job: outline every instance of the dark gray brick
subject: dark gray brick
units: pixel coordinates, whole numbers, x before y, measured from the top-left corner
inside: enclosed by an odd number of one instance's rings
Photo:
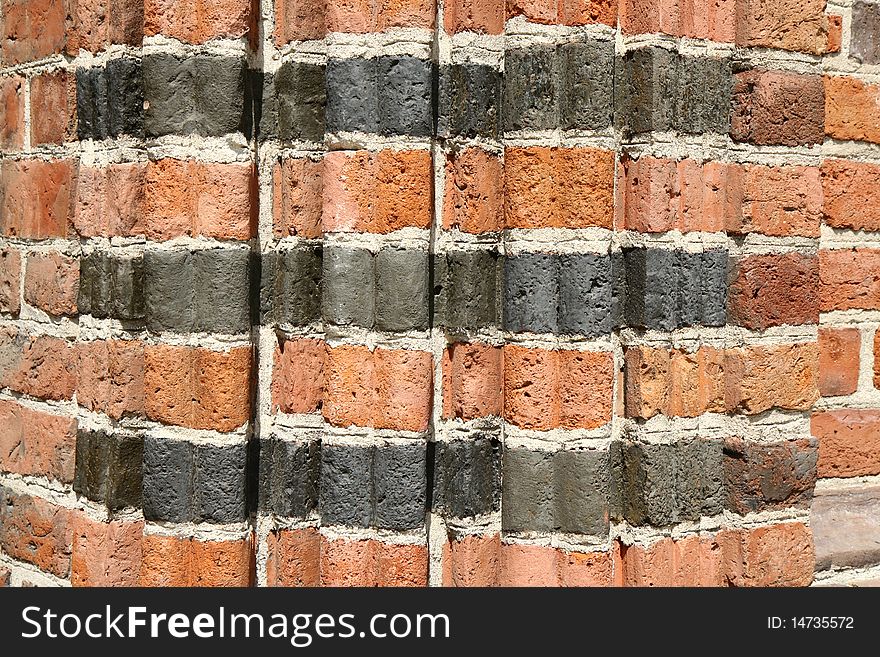
[[[559,333],[582,334],[591,337],[610,332],[611,328],[612,299],[611,258],[606,254],[565,254],[558,257],[559,263],[559,290],[558,327]]]
[[[111,300],[112,296],[112,264],[109,254],[104,251],[95,251],[82,257],[80,261],[80,285],[78,293],[78,307],[80,314],[103,318],[109,317],[112,310]]]
[[[525,253],[505,259],[504,272],[504,328],[511,331],[557,332],[557,311],[559,303],[559,294],[558,283],[559,273],[557,257],[551,254],[537,253]]]
[[[262,254],[262,263],[260,279],[260,310],[263,323],[287,323],[297,326],[303,326],[318,320],[321,314],[322,251],[320,246],[315,246]]]
[[[140,320],[144,318],[143,265],[143,255],[123,255],[111,257],[111,278],[110,315],[117,319],[128,321]]]
[[[247,332],[250,328],[249,281],[250,261],[249,250],[242,248],[216,249],[200,250],[193,253],[192,258],[194,293],[194,331],[235,334]]]
[[[727,281],[728,271],[728,251],[721,249],[714,249],[702,253],[701,262],[701,269],[702,323],[707,326],[722,326],[727,322],[726,311]]]
[[[649,47],[629,51],[617,60],[615,70],[615,117],[618,127],[626,134],[636,134],[653,131],[666,131],[674,129],[677,99],[679,58],[676,54],[661,48]]]
[[[111,447],[106,498],[106,503],[111,510],[126,507],[140,507],[142,502],[144,441],[142,435],[114,434]]]
[[[323,139],[325,123],[326,90],[325,67],[321,65],[298,62],[284,62],[274,75],[266,74],[263,81],[259,125],[261,138],[279,138],[283,140],[305,140],[318,141]]]
[[[437,135],[444,137],[460,136],[475,137],[497,137],[499,113],[501,98],[502,77],[500,71],[492,67],[469,63],[467,64],[455,64],[441,67],[439,77]]]
[[[144,441],[143,490],[143,511],[145,520],[152,520],[174,522],[186,522],[192,520],[193,444],[183,441],[176,441],[148,434]]]
[[[140,61],[130,58],[120,58],[108,61],[105,71],[107,86],[109,112],[108,121],[108,134],[115,137],[121,135],[141,136],[143,132],[143,123],[144,103],[143,80]]]
[[[74,491],[92,500],[101,502],[105,500],[106,494],[105,488],[109,456],[109,442],[104,432],[90,431],[79,429],[77,433],[75,455],[75,471],[73,485]]]
[[[326,73],[326,129],[331,132],[352,132],[356,131],[374,133],[379,132],[379,107],[377,77],[378,59],[330,59],[327,64]]]
[[[381,57],[378,61],[378,79],[380,87],[378,98],[380,131],[385,135],[431,136],[433,132],[433,101],[432,97],[433,81],[433,65],[431,61],[407,56],[400,57]]]
[[[562,82],[560,103],[561,125],[562,129],[595,130],[602,130],[612,126],[613,114],[614,42],[609,40],[586,39],[561,45],[559,49],[560,65],[560,73]]]
[[[435,511],[443,512],[453,517],[470,517],[498,510],[501,496],[501,442],[489,435],[479,434],[470,439],[433,442],[434,456],[433,461],[432,506]]]
[[[373,516],[372,478],[373,447],[330,445],[324,443],[321,449],[320,495],[319,508],[323,525],[344,525],[360,527],[369,527]]]
[[[553,508],[554,512],[554,529],[567,533],[590,534],[598,535],[607,533],[609,525],[609,457],[608,452],[596,450],[559,450],[554,456],[553,462],[554,474]]]
[[[611,278],[611,303],[610,307],[612,328],[617,328],[624,326],[626,321],[627,289],[625,258],[622,251],[613,251],[610,256]]]
[[[503,531],[553,531],[555,524],[553,509],[554,497],[554,452],[534,451],[523,448],[508,448],[503,451],[502,527]]]
[[[324,249],[323,264],[322,317],[329,323],[340,325],[353,325],[372,328],[375,318],[375,268],[373,255],[369,250],[338,247],[328,247]]]
[[[674,250],[638,247],[624,250],[626,273],[626,312],[627,324],[634,327],[664,330],[674,330],[678,325],[677,315],[678,297],[678,252]]]
[[[376,327],[381,330],[391,331],[422,330],[428,327],[428,305],[429,291],[428,252],[422,250],[391,248],[381,249],[375,257],[376,280],[376,296],[375,313]]]
[[[502,260],[495,251],[479,250],[475,251],[453,251],[434,258],[434,302],[435,324],[451,329],[476,329],[499,324],[499,291]]]
[[[677,322],[679,327],[693,326],[701,323],[703,315],[702,300],[702,253],[695,253],[683,251],[678,252],[679,263],[677,280],[678,284],[677,315]]]
[[[856,1],[853,5],[852,14],[850,56],[863,64],[875,65],[880,63],[880,4]]]
[[[676,484],[677,512],[679,521],[698,519],[701,515],[710,516],[716,515],[723,510],[724,496],[722,461],[722,443],[717,440],[695,439],[678,443],[676,449],[678,462]]]
[[[559,106],[557,60],[555,47],[545,46],[526,49],[512,49],[505,52],[502,122],[505,131],[528,129],[535,130],[556,128],[559,124]]]
[[[426,449],[424,443],[414,442],[410,444],[388,444],[374,449],[372,478],[374,502],[374,511],[373,526],[381,529],[404,530],[420,527],[424,524],[426,508]]]
[[[733,89],[733,73],[730,58],[705,58],[703,62],[707,93],[704,103],[701,131],[728,134],[730,129],[731,108]]]
[[[146,328],[154,333],[168,330],[185,332],[194,330],[194,277],[193,254],[187,251],[173,251],[149,249],[144,252],[144,289]]]
[[[222,523],[241,522],[247,518],[246,474],[246,445],[243,443],[234,445],[195,445],[193,459],[192,508],[193,520]]]
[[[320,438],[310,440],[293,442],[273,438],[260,440],[259,473],[259,508],[261,512],[277,514],[278,516],[304,518],[318,505],[318,480],[320,469]]]

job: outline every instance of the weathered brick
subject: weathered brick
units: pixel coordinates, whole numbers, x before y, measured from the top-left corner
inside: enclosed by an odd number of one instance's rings
[[[731,321],[751,329],[762,330],[778,325],[817,324],[819,317],[819,260],[814,256],[807,256],[796,253],[789,254],[752,256],[736,260],[732,270],[728,301],[728,314]]]
[[[445,137],[459,136],[496,138],[498,134],[501,104],[502,77],[500,71],[492,67],[483,65],[465,63],[444,65],[440,68],[437,98],[437,135]]]
[[[880,309],[880,280],[873,276],[880,264],[880,251],[868,248],[854,248],[850,249],[819,250],[819,303],[821,312],[856,309]]]
[[[448,7],[444,5],[444,27],[446,32],[450,34],[467,31],[491,34],[501,34],[504,28],[505,16],[505,0],[452,0]]]
[[[44,311],[53,316],[72,315],[77,314],[77,300],[79,284],[79,264],[77,260],[57,252],[34,253],[28,256],[25,277],[24,298],[27,303]]]
[[[147,164],[138,163],[114,164],[102,168],[80,165],[75,183],[74,205],[72,224],[77,234],[83,237],[129,237],[144,234],[144,183]]]
[[[322,537],[321,548],[321,585],[326,586],[407,586],[423,587],[427,585],[428,567],[428,556],[427,547],[423,544],[401,544],[385,543],[374,539],[363,540],[329,539]]]
[[[531,545],[509,544],[501,544],[500,551],[499,586],[610,586],[612,582],[612,560],[609,552],[571,552],[557,548]]]
[[[180,440],[171,440],[149,433],[144,437],[143,448],[143,512],[145,520],[155,520],[173,522],[185,522],[192,519],[193,484],[192,480],[193,468],[193,444]]]
[[[721,548],[722,564],[725,580],[728,586],[807,586],[813,581],[814,554],[811,530],[802,523],[792,522],[748,529],[722,530],[716,537]]]
[[[185,586],[208,587],[215,586],[242,587],[250,585],[254,578],[254,554],[252,536],[236,540],[214,541],[205,541],[189,538],[145,533],[142,540],[143,554],[139,578],[139,586],[164,587],[180,587]]]
[[[324,369],[326,360],[327,348],[323,341],[307,338],[295,338],[293,339],[279,339],[274,355],[274,363],[272,379],[272,409],[287,413],[310,413],[321,409],[324,396]]]
[[[858,386],[860,359],[861,333],[858,328],[820,328],[818,334],[819,360],[819,389],[822,396],[835,396],[848,395],[854,393]]]
[[[366,249],[342,247],[329,247],[324,250],[321,305],[323,321],[333,324],[372,327],[376,319],[376,276],[374,255]]]
[[[390,247],[385,247],[375,255],[375,325],[377,329],[386,331],[426,330],[429,323],[429,260],[427,251]]]
[[[4,0],[2,7],[3,20],[0,29],[0,51],[5,65],[14,65],[43,58],[62,51],[66,42],[66,2],[62,0]]]
[[[845,76],[824,76],[825,107],[825,133],[834,139],[864,141],[880,143],[880,89],[880,85],[867,83],[859,79]]]
[[[325,128],[325,110],[327,102],[325,66],[302,62],[285,62],[273,74],[251,72],[255,83],[261,79],[261,104],[257,106],[259,138],[278,138],[286,141],[293,140],[322,141]]]
[[[850,52],[850,56],[862,63],[871,65],[880,64],[880,7],[875,3],[858,1],[853,3],[852,14]]]
[[[321,536],[313,526],[300,529],[280,529],[269,533],[267,537],[267,546],[268,556],[266,565],[267,586],[280,586],[315,587],[320,585],[321,579],[320,566]]]
[[[248,516],[247,463],[247,445],[242,442],[237,444],[223,445],[198,444],[194,446],[192,478],[192,505],[193,521],[198,522],[228,523],[243,522]]]
[[[434,302],[434,324],[454,330],[465,330],[499,325],[501,320],[501,306],[500,302],[503,261],[495,250],[480,249],[472,251],[452,251],[434,256],[433,270]]]
[[[125,432],[80,429],[76,438],[76,474],[73,484],[74,491],[94,501],[105,504],[109,510],[141,506],[143,478],[142,468],[144,452],[144,441],[142,436]]]
[[[323,161],[307,158],[284,158],[273,166],[273,233],[275,237],[298,236],[306,239],[320,237],[322,232],[323,174]]]
[[[0,385],[29,396],[50,400],[67,400],[73,397],[76,381],[76,355],[74,347],[65,340],[49,336],[31,336],[13,329],[0,332]]]
[[[874,410],[843,409],[812,414],[811,422],[812,433],[819,439],[818,477],[847,477],[866,476],[880,474],[880,415],[880,411]]]
[[[502,348],[478,343],[453,343],[448,346],[444,353],[442,365],[443,375],[443,416],[447,418],[455,417],[467,420],[489,416],[501,416],[503,407],[503,355]]]
[[[274,40],[276,45],[280,46],[291,41],[320,39],[324,37],[327,29],[326,13],[327,14],[326,0],[320,0],[316,3],[309,0],[280,0],[275,6],[275,19]]]
[[[552,46],[535,46],[530,48],[520,48],[507,50],[504,55],[505,65],[502,112],[502,124],[505,131],[528,130],[546,130],[558,127],[559,121],[559,92],[557,82],[557,65],[556,48]]]
[[[97,53],[107,44],[122,44],[138,46],[142,43],[143,34],[144,0],[74,0],[69,8],[67,42],[66,47],[68,54],[75,55],[81,49]]]
[[[75,129],[77,122],[76,108],[77,98],[74,76],[62,70],[31,77],[30,89],[31,146],[46,144],[61,144],[75,139]]]
[[[304,518],[318,506],[318,484],[321,460],[320,452],[321,444],[320,437],[316,434],[312,439],[292,441],[281,439],[274,436],[260,441],[259,460],[259,510],[265,513],[272,513],[278,516]]]
[[[282,324],[287,323],[297,326],[304,326],[321,318],[322,290],[323,252],[320,246],[316,246],[264,253],[261,257],[260,290],[260,315],[262,323]]]
[[[564,129],[595,130],[604,130],[612,125],[613,109],[614,43],[610,40],[583,39],[560,45],[558,52],[561,83],[560,114],[560,127]],[[575,0],[562,0],[567,5],[579,5]],[[604,0],[609,6],[615,3]]]
[[[69,576],[72,547],[71,511],[40,498],[24,494],[19,494],[4,486],[0,486],[0,546],[5,554],[14,559],[25,561],[45,571],[62,578]]]
[[[818,54],[825,52],[827,33],[827,19],[825,13],[825,0],[744,0],[736,3],[736,44],[740,46],[776,48]]]
[[[880,166],[866,163],[829,159],[825,159],[821,169],[821,188],[824,195],[824,212],[823,221],[832,227],[856,230],[880,230],[880,193],[875,182],[880,178]]]
[[[496,232],[504,227],[504,180],[503,165],[501,159],[480,148],[470,147],[447,155],[445,167],[445,185],[443,211],[443,227],[447,229],[456,228],[468,233]]]
[[[480,433],[462,440],[440,441],[433,443],[433,454],[432,508],[454,517],[469,517],[497,511],[501,500],[501,442],[489,434]]]
[[[219,37],[234,38],[246,36],[251,25],[251,3],[247,0],[185,0],[181,2],[177,0],[144,0],[144,36],[151,36],[159,34],[190,43],[202,43]]]
[[[13,248],[2,248],[0,252],[0,312],[7,312],[16,316],[20,310],[21,252]]]
[[[720,545],[715,537],[699,535],[691,535],[681,538],[663,538],[648,546],[636,544],[632,545],[618,544],[619,556],[615,563],[615,577],[617,585],[628,587],[677,586],[702,587],[724,586],[726,582],[723,572]]]
[[[0,77],[0,148],[7,150],[17,150],[23,148],[25,119],[24,112],[24,87],[26,83],[24,78],[13,75]]]
[[[0,401],[0,469],[20,475],[45,477],[67,483],[73,480],[77,423],[75,419],[33,410],[12,401]]]
[[[442,586],[464,587],[469,586],[493,586],[497,584],[500,576],[500,565],[499,560],[501,547],[499,534],[467,535],[458,538],[451,538],[443,545],[442,556]]]
[[[74,587],[91,586],[137,586],[141,567],[143,521],[112,520],[108,522],[95,521],[81,513],[72,512],[70,525],[72,537],[71,583]]]
[[[76,106],[78,135],[80,139],[102,139],[124,135],[138,137],[143,134],[144,98],[144,84],[140,61],[128,57],[110,60],[104,67],[78,68],[76,72]]]
[[[16,160],[4,159],[0,168],[0,233],[6,236],[30,239],[40,239],[66,236],[72,211],[73,199],[72,195],[75,170],[74,164],[69,160]]]
[[[77,304],[80,314],[89,314],[101,318],[110,317],[127,321],[141,320],[144,316],[144,257],[140,254],[115,253],[111,251],[94,251],[80,258],[79,285]]]

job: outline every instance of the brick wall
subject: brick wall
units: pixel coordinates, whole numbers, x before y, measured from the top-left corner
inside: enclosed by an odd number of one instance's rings
[[[0,581],[46,585],[566,585],[804,585],[875,564],[880,518],[862,513],[865,541],[854,545],[838,518],[880,496],[879,240],[880,5],[856,0],[590,1],[408,0],[393,3],[325,1],[1,0],[0,49]]]

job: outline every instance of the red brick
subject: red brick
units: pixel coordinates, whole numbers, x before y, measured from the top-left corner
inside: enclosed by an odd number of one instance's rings
[[[453,540],[448,541],[443,545],[442,560],[443,565],[442,576],[443,587],[484,587],[497,585],[500,577],[499,560],[501,546],[499,533],[486,535],[469,535]]]
[[[428,151],[398,151],[387,149],[375,153],[366,151],[334,151],[324,155],[324,188],[322,218],[323,232],[347,231],[385,233],[408,227],[429,228],[432,220],[432,183],[433,175],[431,155]]]
[[[431,0],[336,0],[327,3],[327,22],[328,32],[345,32],[364,33],[382,31],[395,27],[420,28],[431,29],[434,25],[435,3]]]
[[[72,537],[71,582],[74,587],[95,586],[137,586],[141,567],[143,521],[114,520],[107,522],[95,521],[80,513],[72,512],[70,522]]]
[[[471,147],[447,156],[445,170],[445,188],[443,212],[443,224],[445,229],[456,228],[468,233],[478,233],[498,231],[504,227],[504,174],[501,159],[479,148]]]
[[[505,13],[505,0],[451,0],[444,4],[444,27],[447,34],[452,34],[466,31],[491,34],[500,34],[504,31]]]
[[[277,46],[293,41],[314,40],[323,38],[326,32],[326,20],[327,4],[326,0],[278,0],[275,5],[275,22],[274,39]]]
[[[834,139],[864,141],[880,143],[880,85],[867,83],[855,78],[843,76],[826,76],[824,80],[825,88],[825,133]]]
[[[613,377],[613,359],[610,353],[565,350],[553,351],[508,345],[504,349],[504,415],[506,420],[524,428],[547,430],[558,427],[589,429],[599,427],[610,421],[611,413]]]
[[[824,195],[824,221],[831,227],[875,231],[880,230],[880,170],[880,166],[874,164],[828,159],[822,163],[822,188]]]
[[[323,413],[328,422],[337,426],[353,425],[413,431],[425,431],[430,416],[433,372],[431,356],[428,352],[382,349],[370,352],[368,348],[357,346],[341,346],[328,350],[327,365],[325,380],[326,388]]]
[[[736,13],[735,0],[620,0],[619,17],[621,28],[626,34],[651,33],[659,32],[676,36],[708,39],[721,42],[730,42],[734,40],[736,24]]]
[[[503,408],[503,355],[501,347],[474,343],[457,343],[449,346],[444,353],[442,366],[443,374],[443,417],[448,418],[455,417],[467,420],[489,416],[501,416]]]
[[[164,35],[190,43],[200,44],[221,37],[235,38],[247,35],[251,24],[251,8],[252,4],[250,0],[144,0],[144,36]]]
[[[33,146],[44,144],[60,144],[76,139],[76,84],[75,75],[63,70],[43,74],[33,77],[30,82],[31,142]]]
[[[747,529],[722,530],[716,537],[721,547],[723,572],[728,586],[807,586],[813,581],[814,554],[811,530],[802,523],[793,522]]]
[[[321,236],[323,180],[323,162],[305,158],[287,158],[276,164],[273,171],[273,224],[275,237],[297,236],[305,238],[316,238]]]
[[[0,80],[0,148],[5,151],[18,150],[23,147],[24,129],[24,78],[17,76],[2,76]]]
[[[267,537],[267,547],[268,555],[266,564],[267,582],[268,586],[312,587],[319,586],[321,581],[320,562],[321,536],[315,528],[309,527],[304,529],[278,530],[270,532]]]
[[[530,228],[555,227],[578,228],[592,226],[612,228],[614,212],[614,152],[584,148],[562,148],[528,147],[529,148],[506,148],[504,168],[505,223],[507,228]]]
[[[829,477],[851,477],[875,475],[880,474],[880,410],[843,409],[816,413],[812,416],[811,425],[812,432],[819,440],[818,476],[822,478]]]
[[[500,586],[609,586],[612,582],[612,564],[610,554],[602,552],[582,553],[574,553],[549,547],[513,544],[502,544],[500,552]]]
[[[827,15],[828,22],[827,37],[825,52],[830,53],[840,53],[842,44],[842,23],[843,17],[839,15]]]
[[[146,163],[128,163],[124,164],[113,164],[103,168],[80,166],[76,180],[75,203],[72,223],[75,230],[81,237],[130,237],[144,234],[144,181],[147,167]]]
[[[79,287],[79,261],[58,252],[31,253],[27,259],[24,292],[25,302],[54,316],[73,315],[77,314],[77,298]]]
[[[65,579],[69,575],[72,546],[71,542],[70,511],[45,500],[25,494],[18,494],[7,488],[0,486],[0,549],[9,557],[30,563],[47,572]]]
[[[724,230],[729,217],[737,215],[742,204],[742,178],[740,165],[718,162],[709,162],[701,164],[693,160],[685,159],[677,163],[678,184],[680,195],[676,227],[683,232],[696,231],[716,232]],[[638,218],[633,216],[632,221],[638,224]]]
[[[786,254],[758,255],[741,258],[734,264],[728,296],[729,321],[754,330],[764,330],[770,327],[784,325],[817,324],[819,316],[818,292],[819,280],[819,260],[815,257],[792,252]]]
[[[77,348],[78,359],[77,372],[77,398],[78,404],[92,411],[101,412],[115,419],[119,419],[125,416],[144,416],[144,345],[137,341],[107,340],[98,340],[79,344]]]
[[[21,253],[17,250],[12,248],[2,248],[0,252],[0,312],[7,312],[17,316],[20,310]]]
[[[69,0],[67,52],[74,56],[81,49],[93,52],[99,51],[107,44],[123,44],[140,46],[143,36],[144,10],[144,0]]]
[[[2,11],[0,53],[6,66],[32,61],[62,52],[66,39],[66,0],[2,0]]]
[[[214,352],[206,349],[149,344],[145,349],[145,369],[144,378],[146,415],[151,419],[170,424],[199,429],[212,429],[218,431],[232,431],[242,426],[250,417],[251,348],[245,347],[232,348],[227,352]]]
[[[819,250],[819,290],[820,310],[824,312],[855,309],[880,309],[880,278],[875,273],[880,270],[880,250],[856,248],[852,249]]]
[[[857,328],[836,329],[820,328],[818,336],[819,354],[819,389],[822,396],[836,396],[853,394],[857,389],[859,373],[861,333]]]
[[[557,550],[557,566],[559,573],[560,586],[567,587],[604,587],[611,586],[613,581],[613,564],[611,555],[607,552],[570,552],[563,550]]]
[[[140,586],[161,587],[180,587],[184,586],[207,587],[247,587],[253,582],[254,564],[253,542],[250,537],[236,540],[218,541],[203,541],[182,537],[144,534],[142,541],[143,551],[139,580]]]
[[[76,361],[74,348],[65,340],[48,336],[30,336],[24,333],[19,333],[12,329],[0,330],[0,387],[8,387],[14,391],[30,396],[51,400],[64,400],[72,398],[75,389],[76,377],[75,373]]]
[[[302,338],[287,340],[280,340],[274,354],[274,364],[272,380],[272,409],[287,413],[310,413],[321,409],[324,395],[324,369],[327,356],[327,348],[324,341]]]
[[[825,13],[826,0],[740,0],[736,3],[737,17],[736,44],[740,46],[776,48],[818,54],[825,52],[827,45],[828,22]]]
[[[627,417],[649,418],[657,414],[667,414],[671,387],[671,355],[668,349],[655,349],[646,347],[626,348],[624,357],[625,395],[625,411]]]
[[[663,538],[649,546],[635,545],[620,545],[620,573],[617,580],[620,585],[630,587],[669,587],[673,586],[706,587],[724,586],[720,545],[712,538],[693,535],[678,539]]]
[[[740,234],[756,232],[772,236],[784,237],[788,236],[819,237],[823,206],[823,196],[820,181],[820,171],[817,167],[745,165],[743,170],[741,211],[735,215],[733,223],[728,225],[728,231]]]
[[[428,565],[427,547],[423,544],[392,544],[370,539],[364,540],[328,539],[322,536],[321,549],[321,582],[323,586],[410,587],[423,587],[427,585]]]
[[[0,588],[8,587],[10,586],[11,572],[8,568],[0,567]]]
[[[554,0],[507,0],[507,12],[509,18],[522,15],[532,22],[551,24],[561,24],[577,26],[598,23],[603,23],[609,25],[615,25],[617,16],[617,0],[562,0],[558,2]]]
[[[71,213],[74,166],[67,160],[15,160],[3,159],[0,177],[0,233],[7,236],[34,239],[66,236]]]
[[[742,376],[736,401],[732,407],[747,414],[755,414],[774,408],[789,410],[809,410],[818,398],[818,345],[814,343],[800,343],[764,347],[760,346],[742,350]]]
[[[735,76],[730,134],[734,140],[766,145],[780,145],[791,146],[817,144],[824,140],[826,116],[826,93],[821,76],[772,70],[750,69]]]
[[[36,411],[22,406],[15,402],[0,400],[0,470],[17,474],[45,477],[67,483],[73,481],[77,423],[76,419]]]
[[[636,230],[642,232],[665,232],[678,227],[678,214],[680,191],[677,166],[673,160],[643,156],[637,159],[623,159],[621,169],[623,176],[621,188],[621,196],[623,203],[621,217],[622,223],[621,227],[628,230]]]
[[[145,232],[149,239],[165,240],[184,235],[236,240],[247,240],[253,235],[255,226],[254,175],[253,166],[247,163],[217,164],[166,158],[148,163],[145,177],[144,200]]]

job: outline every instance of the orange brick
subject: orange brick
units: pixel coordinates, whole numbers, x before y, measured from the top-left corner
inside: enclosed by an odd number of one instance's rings
[[[478,233],[498,231],[504,227],[504,179],[503,166],[499,158],[479,148],[472,147],[447,155],[443,215],[443,224],[445,229],[456,228],[469,233]]]
[[[864,141],[880,143],[880,85],[867,83],[855,78],[843,76],[824,76],[825,94],[825,133],[834,139]]]
[[[327,30],[326,22],[327,4],[326,0],[278,0],[275,5],[275,24],[274,37],[277,47],[292,41],[314,40],[323,38]]]
[[[736,408],[748,414],[755,414],[774,408],[789,410],[809,410],[818,397],[818,345],[814,343],[801,343],[763,347],[763,346],[747,348],[743,358],[743,369]]]
[[[273,409],[286,413],[309,413],[320,409],[323,402],[324,392],[324,369],[327,353],[326,345],[322,340],[303,339],[280,340],[274,354],[274,365],[272,381],[272,397]]]
[[[24,291],[24,298],[27,303],[53,316],[72,315],[77,314],[77,298],[79,287],[79,261],[57,252],[32,253],[27,260]]]
[[[398,151],[387,149],[374,153],[363,151],[333,151],[324,156],[324,189],[322,219],[322,227],[325,232],[348,231],[386,233],[406,227],[429,228],[431,223],[432,203],[432,163],[429,151]]]
[[[79,344],[77,348],[78,360],[77,371],[77,402],[92,411],[101,412],[115,419],[119,419],[125,416],[144,416],[144,348],[142,343],[137,341],[107,340],[98,340]]]
[[[501,546],[499,533],[486,535],[467,535],[457,539],[448,541],[444,544],[442,556],[443,564],[442,582],[445,587],[475,587],[496,586],[499,580],[499,558]]]
[[[880,166],[866,163],[830,159],[824,161],[822,167],[822,188],[824,195],[824,220],[828,225],[839,228],[875,231],[880,229],[880,189],[877,184],[880,179]]]
[[[143,551],[139,580],[140,586],[165,587],[195,586],[200,587],[243,587],[252,584],[254,569],[254,556],[251,538],[223,541],[203,541],[182,537],[145,534],[142,539]]]
[[[505,223],[508,228],[527,228],[558,227],[577,228],[591,226],[611,228],[613,223],[614,152],[585,148],[559,148],[529,147],[525,148],[508,148],[505,152],[504,174],[505,182]]]
[[[73,397],[76,381],[75,371],[76,363],[75,352],[72,346],[64,340],[48,336],[31,337],[23,333],[18,333],[13,329],[0,330],[0,386],[8,387],[14,391],[37,398],[52,400],[67,400]]]
[[[0,400],[0,470],[22,475],[41,476],[67,483],[73,481],[77,423],[76,419],[36,411],[22,406],[15,402]]]
[[[678,36],[707,39],[720,42],[734,42],[736,30],[736,0],[621,0],[619,7],[619,20],[622,30],[627,34],[652,33],[658,32]]]
[[[449,4],[444,2],[444,27],[447,34],[452,34],[466,31],[491,34],[500,34],[504,31],[505,13],[505,0],[450,0]]]
[[[761,165],[745,165],[744,169],[741,213],[736,218],[735,225],[730,225],[728,229],[732,232],[745,234],[753,232],[782,237],[789,236],[818,237],[820,224],[822,220],[823,200],[822,187],[820,183],[820,170],[816,167],[790,166],[773,167]]]
[[[10,248],[2,248],[0,252],[0,312],[7,312],[17,316],[20,310],[20,296],[21,256],[20,251]]]
[[[75,203],[72,223],[75,230],[81,237],[128,237],[144,234],[144,183],[147,165],[143,163],[128,163],[124,164],[113,164],[103,168],[80,166],[76,180]]]
[[[269,586],[315,587],[320,585],[320,558],[321,536],[315,528],[308,527],[303,529],[281,530],[270,532],[267,537],[267,547],[268,555],[266,564],[267,582]]]
[[[160,34],[178,39],[185,42],[198,44],[220,37],[236,38],[247,35],[251,24],[251,8],[252,4],[250,0],[144,0],[144,36],[152,36]]]
[[[813,581],[814,555],[811,530],[802,523],[782,523],[780,524],[749,529],[724,530],[719,533],[717,539],[721,547],[723,570],[728,586],[807,586]]]
[[[825,13],[826,0],[739,0],[736,4],[736,44],[740,46],[776,48],[818,54],[825,52],[827,45],[828,22]]]
[[[427,585],[428,565],[427,546],[422,544],[392,544],[374,540],[352,540],[338,539],[332,540],[322,537],[321,548],[321,583],[325,586],[368,586],[423,587]]]
[[[504,415],[506,420],[520,427],[545,430],[558,427],[590,429],[605,425],[611,418],[613,371],[613,360],[609,353],[566,350],[552,351],[509,345],[504,347]]]
[[[713,538],[692,535],[681,539],[664,538],[649,546],[634,545],[628,546],[620,545],[621,565],[621,585],[631,587],[654,587],[687,586],[694,587],[723,586],[725,582],[722,570],[721,548]]]
[[[253,165],[246,163],[222,164],[178,160],[167,158],[148,163],[146,172],[144,202],[145,232],[149,239],[165,240],[184,235],[222,239],[245,240],[250,238],[254,232],[253,177]]]
[[[611,555],[606,552],[594,552],[586,553],[557,550],[557,566],[559,573],[560,585],[566,587],[603,587],[612,585],[612,572],[613,568]]]
[[[600,23],[615,27],[617,19],[618,0],[560,0],[559,13],[560,22],[569,26],[578,26],[596,23]]]
[[[501,564],[499,585],[506,586],[608,586],[612,584],[612,562],[610,554],[603,552],[577,553],[549,547],[513,544],[501,544]]]
[[[66,578],[70,570],[70,559],[72,549],[70,519],[72,512],[43,499],[25,494],[18,494],[7,488],[0,486],[0,549],[9,557],[29,563],[43,570],[59,577]]]
[[[672,379],[671,370],[671,356],[669,350],[646,347],[626,348],[624,373],[625,379],[625,408],[626,416],[647,419],[657,414],[668,413]]]
[[[66,236],[71,213],[74,166],[67,160],[15,160],[3,159],[0,177],[0,233],[6,236],[33,239]]]
[[[819,250],[819,292],[820,310],[824,312],[854,309],[880,309],[880,277],[875,276],[880,267],[880,250],[858,248],[859,249]]]
[[[66,0],[2,0],[2,13],[3,19],[0,23],[0,51],[5,66],[36,60],[61,52],[66,43]]]
[[[678,162],[677,171],[680,198],[677,210],[676,225],[682,232],[695,231],[715,232],[724,230],[729,218],[738,214],[742,203],[741,165],[718,162],[699,163],[693,160],[686,159]]]
[[[141,567],[143,521],[133,521],[115,520],[108,522],[93,521],[82,513],[72,512],[70,521],[72,537],[71,584],[76,587],[91,586],[137,586]]]
[[[326,377],[326,390],[323,411],[324,417],[332,424],[339,426],[353,425],[414,431],[425,431],[430,415],[432,387],[432,360],[429,352],[379,349],[371,353],[367,347],[341,346],[328,350]]]
[[[323,162],[305,158],[288,158],[275,165],[273,171],[273,219],[274,235],[279,238],[290,236],[297,236],[305,238],[316,238],[321,236],[323,180]]]
[[[69,6],[67,52],[75,56],[80,49],[96,52],[100,50],[107,44],[123,44],[140,46],[143,38],[143,0],[76,0]]]
[[[24,114],[24,78],[17,76],[5,76],[0,79],[0,147],[4,150],[17,150],[23,148]]]
[[[434,0],[374,0],[375,4],[376,26],[376,31],[382,31],[392,28],[416,28],[433,29],[436,6]]]
[[[857,328],[836,329],[820,328],[818,336],[819,354],[819,389],[822,396],[833,396],[848,395],[855,392],[858,384],[861,334]]]
[[[813,435],[819,439],[819,456],[817,468],[818,478],[833,477],[851,477],[875,475],[880,474],[880,410],[868,410],[843,409],[834,411],[815,413],[811,420],[811,428]]]
[[[232,348],[226,353],[196,348],[156,345],[145,346],[145,408],[148,418],[171,424],[199,429],[211,429],[219,431],[232,431],[247,422],[250,416],[251,349],[247,347]]]
[[[818,294],[819,282],[819,260],[815,257],[792,252],[785,254],[758,255],[741,258],[734,263],[728,295],[728,321],[755,330],[764,330],[770,327],[783,325],[818,324],[819,312]]]
[[[75,139],[76,84],[75,76],[64,70],[41,74],[32,78],[30,84],[31,141],[34,146],[44,144],[61,144]]]
[[[444,353],[442,366],[443,374],[443,417],[448,418],[455,417],[467,420],[489,416],[501,416],[503,408],[503,353],[501,347],[475,343],[458,343],[449,345]]]
[[[676,350],[671,353],[669,364],[669,372],[670,386],[668,394],[668,414],[674,416],[695,417],[703,413],[706,409],[706,404],[703,394],[703,381],[700,376],[700,349],[696,352],[688,352]]]
[[[621,164],[622,179],[621,184],[622,211],[620,218],[622,228],[644,232],[664,232],[677,228],[679,221],[678,212],[680,205],[680,190],[677,164],[672,160],[643,156],[637,159],[624,159]]]

